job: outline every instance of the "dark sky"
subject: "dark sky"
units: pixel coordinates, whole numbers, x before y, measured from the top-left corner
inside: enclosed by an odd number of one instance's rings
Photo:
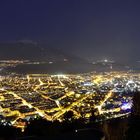
[[[37,41],[46,42],[50,46],[56,47],[68,51],[85,58],[92,59],[97,59],[108,58],[121,61],[136,61],[140,59],[139,55],[140,49],[140,0],[0,0],[0,41],[5,41],[27,39]]]

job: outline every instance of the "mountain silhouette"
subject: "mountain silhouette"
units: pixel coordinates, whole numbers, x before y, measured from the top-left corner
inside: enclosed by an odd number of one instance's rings
[[[107,64],[99,63],[93,64],[84,59],[67,52],[67,51],[52,47],[46,44],[34,42],[32,41],[14,41],[16,42],[0,43],[0,60],[25,60],[42,62],[46,62],[45,64],[41,64],[43,63],[37,65],[33,64],[28,65],[26,64],[22,64],[18,65],[15,67],[9,67],[6,69],[10,72],[23,73],[82,73],[94,71],[100,72],[104,71],[121,70],[126,70],[124,66],[125,65],[120,65],[116,63],[111,64]],[[49,63],[52,62],[51,64]]]

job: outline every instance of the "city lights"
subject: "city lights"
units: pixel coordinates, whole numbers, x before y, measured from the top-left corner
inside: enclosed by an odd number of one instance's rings
[[[24,75],[8,76],[1,76],[0,87],[0,114],[4,117],[3,122],[9,121],[13,126],[18,127],[23,129],[27,124],[23,122],[31,117],[35,118],[37,114],[38,115],[48,120],[52,121],[56,120],[63,121],[63,115],[68,111],[73,111],[76,118],[84,117],[86,121],[91,115],[92,109],[97,109],[98,113],[95,115],[99,115],[101,120],[109,119],[127,115],[130,113],[132,105],[133,93],[135,90],[139,90],[139,85],[137,81],[140,81],[140,74],[121,72],[109,72],[107,73],[99,73],[75,74],[67,75],[63,74],[59,75],[37,74]],[[12,119],[7,119],[9,117]]]

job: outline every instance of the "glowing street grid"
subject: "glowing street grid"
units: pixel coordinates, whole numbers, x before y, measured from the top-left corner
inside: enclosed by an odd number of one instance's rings
[[[26,124],[24,120],[29,121],[29,119],[34,118],[38,115],[46,119],[51,121],[58,120],[63,121],[63,115],[68,111],[73,111],[75,118],[83,118],[88,119],[91,115],[92,110],[98,110],[96,115],[101,116],[99,120],[105,119],[109,119],[127,115],[130,113],[132,104],[133,93],[140,90],[140,74],[135,73],[119,72],[110,72],[108,73],[103,73],[99,74],[95,73],[82,74],[70,75],[58,75],[36,74],[32,74],[24,76],[23,75],[13,76],[0,76],[0,117],[1,123],[6,124],[8,123],[16,127],[24,128]]]

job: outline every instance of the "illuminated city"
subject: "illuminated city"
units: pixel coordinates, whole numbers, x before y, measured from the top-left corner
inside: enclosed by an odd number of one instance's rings
[[[140,140],[140,0],[46,0],[4,0],[0,2],[0,96],[0,140],[93,140]]]
[[[34,118],[38,115],[48,120],[52,121],[56,120],[63,121],[63,114],[68,111],[73,111],[75,118],[84,118],[87,122],[91,114],[92,109],[97,109],[97,115],[100,116],[98,121],[101,121],[113,118],[124,116],[128,116],[131,111],[133,93],[140,90],[140,74],[135,73],[123,72],[112,72],[100,73],[100,74],[93,72],[93,73],[70,75],[58,75],[36,74],[32,74],[24,76],[23,75],[7,76],[0,76],[0,111],[2,122],[3,124],[10,123],[8,124],[23,129],[26,125],[25,121],[30,120],[30,118]]]

